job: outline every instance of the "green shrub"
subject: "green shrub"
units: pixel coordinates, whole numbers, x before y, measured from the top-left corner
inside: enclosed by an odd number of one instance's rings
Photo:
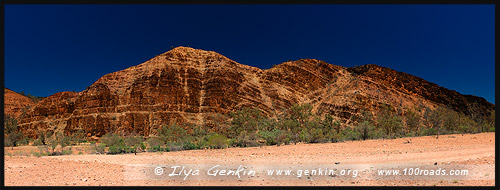
[[[326,141],[324,142],[335,142],[337,134],[340,133],[340,121],[334,121],[332,116],[329,114],[325,114],[325,117],[321,123],[323,133],[323,137]]]
[[[405,121],[408,131],[409,132],[413,132],[418,131],[420,124],[421,117],[417,112],[415,108],[412,109],[405,113]]]
[[[31,155],[36,156],[34,157],[48,156],[51,155],[47,153],[42,151],[43,152],[39,152],[31,151]]]
[[[36,146],[43,145],[43,144],[40,139],[37,139],[33,141],[33,145]]]
[[[324,133],[322,127],[318,125],[315,121],[312,127],[309,127],[309,129],[307,132],[309,133],[309,137],[305,142],[311,143],[315,143],[324,142],[328,140],[326,139],[325,138]]]
[[[46,145],[48,144],[47,140],[48,142],[49,137],[51,137],[53,132],[51,131],[47,131],[39,130],[38,133],[38,140],[43,144],[41,145]]]
[[[108,151],[107,153],[110,154],[116,154],[125,153],[129,151],[128,147],[125,146],[124,143],[120,143],[113,145],[109,146]]]
[[[148,151],[151,152],[163,151],[164,150],[160,147],[165,144],[157,137],[153,137],[149,138],[146,142],[146,143],[148,146]]]
[[[52,155],[53,155],[57,154],[55,153],[55,149],[58,145],[58,143],[59,143],[57,139],[54,139],[56,138],[50,140],[49,139],[48,144],[51,149]]]
[[[7,147],[14,147],[14,146],[10,140],[6,138],[4,140],[4,146]]]
[[[222,148],[226,148],[228,145],[228,138],[220,134],[215,133],[211,133],[207,138],[207,145],[211,147],[212,148],[220,149]]]
[[[51,149],[51,155],[63,155],[64,153],[64,148],[69,145],[70,145],[71,141],[71,137],[67,136],[63,133],[57,132],[52,138],[47,141],[49,146]],[[59,146],[61,147],[61,151],[59,152],[55,152],[56,147],[57,147]]]
[[[241,147],[254,147],[259,145],[256,140],[257,138],[257,134],[255,133],[250,133],[246,131],[244,131],[239,134],[236,138],[235,137],[233,142],[232,140],[232,144]],[[208,142],[208,143],[210,147],[210,142]]]
[[[162,141],[166,144],[168,143],[175,142],[177,143],[187,141],[190,136],[188,135],[186,130],[182,127],[175,123],[168,125],[163,125],[160,130],[159,132],[160,134],[159,136]]]
[[[292,134],[288,131],[281,130],[281,132],[277,137],[276,142],[277,146],[279,146],[283,144],[287,145],[291,143],[290,142],[292,138]]]
[[[73,145],[74,144],[79,144],[86,141],[84,137],[85,137],[85,132],[81,129],[77,130],[72,136]]]
[[[374,130],[375,132],[375,128],[370,122],[366,121],[362,121],[364,122],[359,123],[357,127],[356,126],[357,134],[361,135],[358,138],[362,140],[371,139],[375,137]]]
[[[233,119],[231,123],[230,131],[232,132],[230,137],[236,137],[243,132],[252,133],[256,132],[258,128],[260,120],[264,118],[264,117],[261,111],[257,109],[243,107],[242,109],[235,112],[231,113],[231,115]]]
[[[232,118],[231,125],[229,129],[230,132],[229,135],[230,138],[235,139],[234,144],[235,145],[242,147],[256,146],[259,144],[256,142],[257,138],[257,131],[261,125],[261,128],[266,128],[264,124],[262,124],[266,122],[263,114],[260,110],[252,108],[247,108],[245,107],[240,110],[231,113]]]
[[[436,129],[432,128],[423,128],[421,131],[421,135],[424,136],[429,136],[436,135],[437,133]]]
[[[286,118],[282,119],[280,117],[280,121],[279,122],[282,130],[288,131],[289,135],[289,142],[297,143],[300,139],[300,130],[298,129],[302,129],[300,127],[300,123],[295,120]]]
[[[405,137],[413,137],[418,136],[418,131],[411,131],[407,133],[406,132]]]
[[[384,104],[378,114],[377,119],[377,126],[385,131],[387,136],[391,138],[394,138],[400,136],[404,134],[403,125],[403,121],[401,117],[393,112],[393,107],[390,106],[390,105]]]
[[[20,140],[22,139],[22,134],[18,132],[18,125],[17,120],[8,116],[4,116],[4,138],[5,136],[4,143],[5,143],[4,146],[7,146],[14,147],[18,145]]]
[[[318,127],[318,121],[317,116],[313,114],[312,110],[312,106],[309,104],[295,104],[283,113],[282,117],[279,118],[279,122],[281,126],[281,129],[288,130],[291,134],[292,140],[295,144],[300,141],[310,141],[313,137],[307,132],[303,132],[304,129],[314,129]]]
[[[262,130],[258,132],[259,137],[263,138],[266,142],[266,145],[275,145],[279,143],[277,142],[281,140],[279,139],[283,132],[282,130],[278,129],[273,129],[272,131],[268,131]]]
[[[18,145],[29,145],[30,141],[31,140],[27,137],[22,139],[18,142]]]
[[[180,151],[184,150],[184,146],[183,143],[175,142],[170,142],[170,144],[169,142],[167,146],[169,149],[169,151]]]
[[[155,146],[153,147],[152,147],[148,149],[150,153],[151,152],[168,152],[171,150],[167,147],[164,148],[160,146]]]
[[[137,137],[129,137],[125,138],[124,143],[126,147],[130,147],[129,148],[127,152],[132,152],[136,153],[136,152],[145,150],[145,145],[143,144],[144,138],[141,136]]]
[[[73,152],[74,151],[68,150],[62,150],[61,154],[64,155],[71,155]]]
[[[183,149],[186,150],[192,150],[199,149],[199,146],[196,144],[190,141],[186,141],[188,142],[184,142],[183,145]]]
[[[144,142],[141,142],[140,145],[141,150],[144,151],[146,150],[146,146]]]
[[[124,143],[122,138],[118,134],[112,133],[108,133],[101,137],[100,142],[108,146],[108,147],[122,144],[123,143]]]
[[[31,154],[36,157],[40,157],[43,155],[41,153],[32,151]]]
[[[125,142],[120,135],[113,133],[108,133],[103,136],[100,141],[104,146],[109,147],[107,153],[110,154],[117,154],[124,153],[133,152],[132,148],[126,146]],[[134,137],[127,139],[127,143],[129,143],[133,144],[140,140]]]
[[[360,140],[361,135],[360,134],[357,130],[354,130],[350,127],[346,127],[345,129],[341,131],[341,140],[343,141],[356,140]]]
[[[307,142],[311,141],[312,137],[312,135],[311,135],[309,130],[307,129],[302,129],[299,134],[299,140],[302,142]]]
[[[106,146],[107,148],[106,144],[102,143],[98,144],[100,145],[95,146],[95,152],[100,154],[104,154],[105,152]]]
[[[56,138],[58,138],[59,142],[60,147],[61,145],[61,150],[64,150],[64,147],[66,147],[70,145],[71,143],[71,137],[69,136],[67,136],[63,133],[58,133],[57,135],[56,133]]]
[[[138,137],[130,136],[132,137],[128,137],[124,139],[124,141],[125,145],[131,147],[136,146],[141,144],[139,143],[142,143],[144,139],[142,137]]]

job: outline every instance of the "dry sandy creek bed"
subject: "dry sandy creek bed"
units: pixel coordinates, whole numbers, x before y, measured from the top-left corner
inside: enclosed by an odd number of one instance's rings
[[[270,185],[311,186],[315,185],[328,186],[373,186],[417,185],[430,186],[462,186],[477,185],[495,186],[495,133],[481,133],[479,134],[465,134],[443,135],[437,139],[431,136],[406,138],[387,140],[373,140],[318,144],[305,144],[243,148],[233,148],[213,150],[196,150],[173,152],[112,155],[97,155],[93,154],[54,156],[11,156],[7,154],[27,147],[5,148],[5,186],[160,186],[197,185],[224,186]],[[405,175],[379,175],[379,170],[407,171]],[[291,170],[287,175],[268,174],[269,170],[276,172],[277,169]],[[451,170],[462,172],[467,169],[467,175],[450,175]]]

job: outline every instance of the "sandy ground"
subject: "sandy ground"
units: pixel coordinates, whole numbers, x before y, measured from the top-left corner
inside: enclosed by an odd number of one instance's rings
[[[196,150],[175,152],[114,155],[97,155],[89,154],[79,155],[74,150],[74,155],[37,157],[31,156],[5,156],[5,186],[153,186],[201,185],[220,186],[248,186],[272,185],[309,186],[317,185],[326,186],[374,186],[399,186],[403,185],[438,186],[495,186],[495,133],[482,133],[480,134],[466,134],[444,135],[437,139],[433,137],[417,137],[388,140],[374,140],[319,144],[303,144],[280,146],[270,146],[246,148],[234,148],[214,150]],[[467,169],[469,173],[465,176],[424,176],[420,175],[390,176],[377,175],[378,170],[389,167],[402,168],[414,168],[435,170],[439,168],[446,169]],[[234,169],[241,165],[257,171],[251,176],[206,176],[209,167],[217,165]],[[303,175],[298,177],[298,170],[321,168],[337,168],[336,172],[346,169],[359,172],[357,177],[337,173],[323,176]],[[173,170],[170,166],[184,166],[200,170],[200,176],[190,175],[183,181],[184,175],[168,177]],[[292,169],[295,176],[282,177],[265,173],[269,169]],[[29,147],[16,147],[15,149],[5,148],[6,154],[29,149]],[[163,175],[154,175],[156,166],[163,166]]]

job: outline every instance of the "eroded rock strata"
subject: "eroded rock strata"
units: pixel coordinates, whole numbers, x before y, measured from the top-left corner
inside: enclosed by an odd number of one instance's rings
[[[494,109],[494,105],[479,97],[463,95],[436,85],[414,76],[375,65],[367,65],[351,68],[333,65],[314,59],[304,59],[282,63],[266,70],[240,64],[215,52],[183,47],[177,47],[136,66],[105,75],[85,90],[81,92],[63,92],[55,94],[41,101],[27,112],[27,116],[20,121],[21,132],[31,137],[36,137],[39,130],[63,131],[67,133],[72,133],[80,129],[84,130],[88,136],[99,137],[109,132],[117,132],[132,133],[147,136],[162,125],[172,122],[195,124],[207,126],[214,126],[212,121],[216,114],[224,115],[234,110],[244,107],[258,108],[268,115],[278,113],[296,103],[309,103],[313,105],[313,111],[322,114],[330,114],[346,124],[354,122],[359,116],[361,109],[375,113],[386,102],[397,109],[419,105],[434,107],[441,105],[449,106],[458,111],[466,110],[470,103],[477,102],[485,113]]]

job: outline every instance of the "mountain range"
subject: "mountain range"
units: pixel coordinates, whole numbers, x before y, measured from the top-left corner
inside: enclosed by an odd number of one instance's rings
[[[481,115],[488,115],[496,106],[480,97],[461,94],[415,76],[376,65],[364,65],[349,68],[330,64],[317,59],[303,59],[285,62],[265,70],[250,66],[240,64],[216,52],[183,47],[177,47],[138,65],[105,75],[82,92],[60,92],[50,96],[35,104],[19,97],[19,106],[32,105],[23,116],[19,115],[19,109],[8,108],[7,97],[5,112],[15,114],[19,119],[19,128],[27,136],[35,138],[40,130],[74,132],[81,129],[90,137],[99,137],[109,132],[133,133],[148,136],[153,130],[172,122],[214,127],[219,118],[227,119],[230,112],[246,107],[256,108],[272,118],[294,104],[312,104],[314,114],[329,114],[346,126],[356,123],[362,111],[367,111],[375,114],[385,104],[391,105],[394,112],[414,107],[427,107],[433,109],[440,105],[469,115],[470,106],[475,106]]]

